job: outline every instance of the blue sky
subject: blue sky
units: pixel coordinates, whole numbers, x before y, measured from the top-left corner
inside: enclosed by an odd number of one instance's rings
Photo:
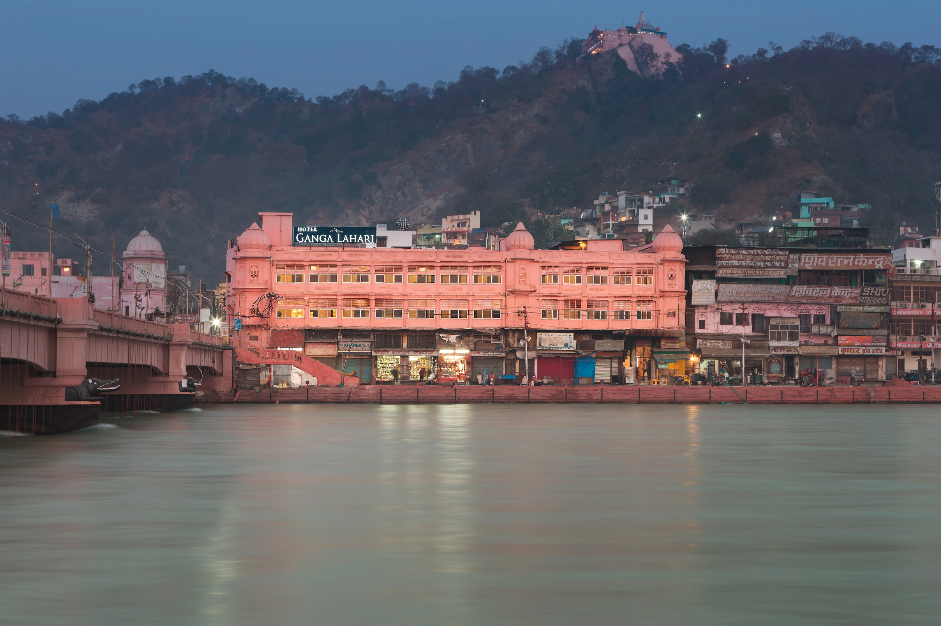
[[[768,3],[739,0],[700,1],[676,0],[637,4],[604,0],[593,2],[541,0],[453,2],[447,0],[304,2],[288,0],[247,1],[115,0],[7,0],[0,21],[0,115],[16,113],[23,117],[70,108],[78,98],[100,99],[142,79],[200,73],[211,68],[230,76],[250,76],[270,86],[298,87],[308,97],[331,95],[363,83],[372,87],[381,79],[394,89],[413,81],[431,86],[436,79],[453,80],[464,65],[504,67],[530,57],[542,45],[553,47],[567,37],[583,37],[596,25],[603,28],[635,23],[640,10],[667,34],[673,46],[685,42],[698,45],[722,36],[731,42],[731,56],[752,52],[772,39],[788,49],[803,39],[829,31],[858,36],[866,41],[941,45],[941,1],[929,0],[888,3],[869,0],[796,0]]]

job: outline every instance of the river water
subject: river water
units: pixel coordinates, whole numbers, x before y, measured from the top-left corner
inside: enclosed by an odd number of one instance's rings
[[[0,437],[0,624],[293,624],[342,625],[661,624],[937,624],[941,619],[941,422],[937,407],[596,405],[209,406],[179,413],[121,415],[88,430],[56,437]]]

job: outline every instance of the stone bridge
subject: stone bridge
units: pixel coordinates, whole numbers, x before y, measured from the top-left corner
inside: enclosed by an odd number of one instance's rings
[[[193,406],[194,393],[180,391],[180,384],[187,376],[202,381],[199,391],[213,396],[232,388],[233,352],[219,337],[192,332],[188,324],[164,325],[93,309],[93,305],[83,298],[52,299],[5,290],[0,308],[0,429],[38,434],[63,432],[96,423],[101,410],[172,410]],[[89,378],[120,379],[120,391],[103,394],[103,401],[66,401],[66,389],[80,385]]]

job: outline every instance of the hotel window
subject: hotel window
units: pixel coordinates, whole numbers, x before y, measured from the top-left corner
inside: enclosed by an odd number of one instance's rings
[[[613,278],[613,284],[618,285],[632,285],[632,278],[633,270],[630,268],[615,268],[612,270]]]
[[[22,264],[22,269],[21,276],[34,276],[34,264]]]
[[[402,266],[377,266],[375,269],[375,284],[392,283],[402,283],[403,279]]]
[[[467,270],[467,266],[442,266],[440,269],[440,284],[466,284],[468,281]]]
[[[586,282],[589,285],[604,285],[608,284],[608,267],[588,266],[586,272],[587,273]]]
[[[410,299],[408,302],[408,317],[411,319],[433,319],[435,316],[435,309],[434,300],[428,299]]]
[[[549,319],[556,320],[559,316],[559,311],[558,300],[542,300],[541,315],[541,319]]]
[[[603,320],[607,319],[608,300],[587,300],[587,315],[588,319],[599,320]]]
[[[344,298],[342,301],[342,318],[370,318],[370,302],[368,298]]]
[[[426,266],[408,266],[408,283],[415,284],[434,284],[436,280],[435,268]]]
[[[793,320],[772,322],[770,325],[769,336],[769,341],[782,342],[786,341],[791,342],[795,342],[799,341],[799,329],[800,323],[798,319]]]
[[[568,267],[563,269],[563,284],[578,285],[582,284],[582,280],[581,269],[577,267]]]
[[[342,281],[344,283],[369,283],[370,275],[370,268],[367,266],[343,266]]]
[[[335,299],[311,299],[309,305],[309,318],[337,318],[337,300]]]
[[[615,300],[612,305],[613,313],[613,318],[619,320],[631,320],[631,301],[627,300]]]
[[[495,300],[474,300],[474,306],[473,315],[474,319],[501,319],[501,300],[497,299]]]
[[[653,306],[653,301],[649,300],[639,300],[636,304],[636,320],[652,320]]]
[[[468,316],[468,301],[465,299],[453,299],[449,300],[440,300],[440,318],[445,319],[466,319]]]
[[[581,311],[582,301],[579,299],[567,299],[563,301],[563,319],[573,320],[577,320],[581,319]]]
[[[636,285],[653,285],[653,280],[654,268],[638,268],[636,273],[637,275]]]
[[[276,265],[276,283],[304,283],[304,271],[306,267],[302,265]]]
[[[337,269],[336,265],[311,265],[309,269],[310,272],[309,277],[309,283],[336,283],[338,278]]]
[[[377,298],[375,302],[375,318],[380,319],[401,319],[403,316],[403,300],[399,299],[393,299]]]
[[[502,281],[502,272],[500,266],[485,266],[483,267],[475,267],[473,270],[473,282],[476,284],[500,284]]]
[[[543,266],[541,269],[541,284],[559,284],[559,267],[555,266]]]
[[[276,314],[276,318],[304,318],[304,300],[285,300],[282,300],[277,303]]]

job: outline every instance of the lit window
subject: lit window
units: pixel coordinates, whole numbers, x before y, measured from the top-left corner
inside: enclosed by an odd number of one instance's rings
[[[304,272],[306,267],[302,265],[276,265],[276,283],[304,283]]]
[[[618,285],[632,285],[632,278],[633,270],[630,268],[614,268],[612,272],[613,276],[613,284]]]
[[[403,281],[402,266],[377,266],[375,269],[375,284],[392,283],[402,283]]]
[[[370,268],[367,266],[343,266],[342,283],[370,283]]]
[[[309,303],[309,318],[337,318],[337,299],[312,299]]]
[[[468,271],[466,266],[442,266],[440,269],[440,280],[441,284],[466,284],[468,281]]]
[[[631,309],[632,311],[631,301],[627,300],[615,300],[612,305],[613,313],[613,318],[619,320],[631,320]]]
[[[403,317],[403,300],[399,299],[389,299],[377,298],[375,304],[375,318],[380,319],[399,319]]]
[[[370,318],[370,303],[368,298],[345,298],[342,302],[342,318]]]
[[[587,300],[587,315],[588,319],[599,320],[603,320],[607,319],[607,315],[608,301],[604,300]]]
[[[582,301],[579,299],[567,299],[563,301],[563,319],[573,320],[577,320],[581,319],[581,309]]]
[[[309,268],[309,283],[336,283],[338,278],[337,269],[336,265],[311,265]]]
[[[408,302],[408,317],[412,319],[433,319],[435,316],[435,309],[434,300],[428,299],[410,299]]]
[[[495,300],[474,300],[474,306],[473,317],[476,319],[501,319],[501,300],[497,299]]]
[[[578,285],[582,284],[582,280],[581,269],[576,267],[570,267],[566,268],[563,268],[563,284]]]
[[[408,283],[415,284],[432,284],[436,282],[435,268],[426,266],[408,266]]]
[[[559,284],[559,267],[555,266],[543,266],[541,269],[541,284]]]
[[[586,283],[589,285],[604,285],[608,284],[608,268],[606,267],[589,266],[586,270],[587,275],[586,278]]]
[[[637,275],[636,285],[653,285],[653,280],[654,268],[638,268],[636,273]]]
[[[468,301],[465,299],[453,299],[451,300],[441,300],[440,305],[440,318],[445,319],[466,319],[468,316]]]
[[[276,315],[277,318],[304,318],[304,300],[295,300],[285,299],[277,302]]]
[[[502,272],[500,266],[486,266],[484,267],[474,267],[473,283],[477,284],[500,284],[502,281]]]

